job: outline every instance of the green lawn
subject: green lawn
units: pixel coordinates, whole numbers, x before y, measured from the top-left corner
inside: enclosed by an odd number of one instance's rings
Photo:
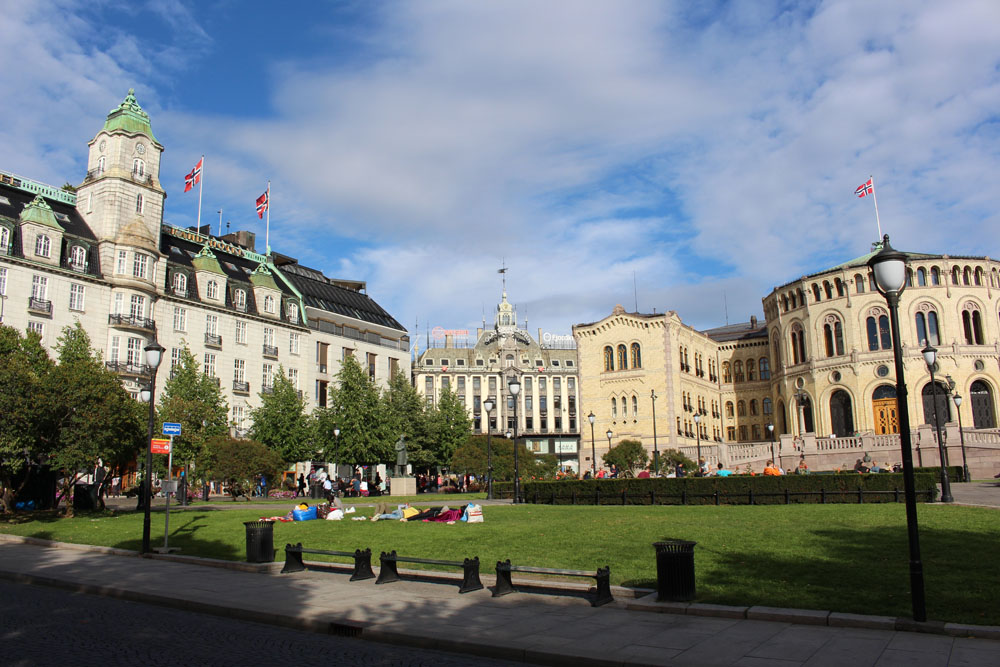
[[[324,521],[274,524],[274,542],[281,560],[283,544],[301,542],[308,547],[344,550],[371,548],[377,565],[377,553],[394,549],[402,555],[449,560],[480,556],[487,581],[496,560],[510,558],[514,563],[587,570],[610,564],[613,584],[655,588],[655,552],[651,543],[668,537],[695,540],[698,602],[739,605],[763,605],[897,616],[910,616],[907,537],[903,504],[655,507],[485,506],[485,524],[455,525],[392,522]],[[929,619],[980,624],[1000,624],[1000,578],[995,560],[1000,513],[996,510],[961,506],[919,505],[920,534]],[[241,522],[257,519],[268,512],[239,509],[224,511],[207,507],[172,513],[170,544],[191,555],[240,560],[244,557],[245,530]],[[142,515],[131,513],[115,516],[0,523],[0,531],[65,541],[138,549]],[[153,523],[154,544],[162,544],[163,514],[156,512]],[[359,508],[358,514],[370,515],[371,509]]]

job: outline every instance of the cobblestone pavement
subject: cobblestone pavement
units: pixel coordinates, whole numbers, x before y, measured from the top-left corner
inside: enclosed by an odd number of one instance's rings
[[[211,665],[215,666],[290,665],[297,667],[341,665],[457,667],[474,664],[486,667],[524,664],[416,648],[375,643],[359,639],[323,635],[72,592],[52,588],[0,581],[0,662],[8,667],[22,667],[109,664],[156,666]]]

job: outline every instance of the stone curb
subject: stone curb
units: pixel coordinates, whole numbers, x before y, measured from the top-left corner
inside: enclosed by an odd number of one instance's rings
[[[913,632],[973,638],[1000,640],[1000,627],[935,621],[919,623],[908,618],[760,606],[735,606],[684,602],[658,601],[656,591],[614,586],[615,607],[633,611],[781,622],[793,624],[819,625]],[[485,645],[441,638],[431,639],[393,633],[375,628],[367,628],[354,622],[323,621],[226,607],[122,590],[109,587],[75,584],[54,578],[0,571],[0,578],[23,583],[36,583],[70,590],[212,614],[234,616],[245,620],[344,636],[359,636],[375,640],[423,646],[413,640],[436,642],[434,648],[478,655],[496,655],[497,647],[489,646],[490,654],[468,648]],[[172,554],[140,554],[136,551],[100,546],[58,542],[46,539],[0,534],[0,541],[115,555],[139,557],[255,573],[278,573],[283,565],[279,562],[255,564]],[[527,592],[573,592],[584,594],[593,588],[589,585],[570,582],[528,580],[520,577],[514,585]],[[591,657],[569,656],[564,652],[545,654],[537,649],[508,649],[522,657],[509,656],[515,660],[550,663],[553,657],[576,664],[583,662],[596,665],[613,664]],[[399,573],[412,579],[445,583],[461,583],[462,576],[458,573],[399,569]],[[305,561],[312,568],[350,573],[353,567],[342,563]]]

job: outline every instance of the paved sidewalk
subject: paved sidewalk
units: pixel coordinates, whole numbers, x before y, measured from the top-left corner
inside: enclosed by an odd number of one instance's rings
[[[592,665],[725,665],[792,667],[891,665],[992,667],[1000,663],[1000,641],[873,628],[892,627],[893,620],[859,616],[852,621],[873,627],[835,627],[806,624],[828,619],[825,614],[806,614],[795,623],[785,621],[793,611],[750,608],[758,620],[665,613],[642,613],[638,608],[662,611],[671,608],[651,601],[619,598],[613,604],[594,609],[581,597],[521,593],[493,599],[488,589],[460,595],[457,583],[400,582],[378,586],[372,580],[350,583],[347,574],[315,571],[284,575],[275,572],[281,566],[243,566],[245,572],[218,561],[214,567],[162,558],[141,558],[130,552],[24,544],[9,538],[0,540],[0,578],[39,584],[331,634],[543,664]],[[720,614],[734,608],[718,608]]]

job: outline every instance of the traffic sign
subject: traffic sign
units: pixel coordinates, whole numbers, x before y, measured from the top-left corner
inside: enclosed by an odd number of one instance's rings
[[[171,450],[171,441],[168,439],[151,439],[151,449],[152,453],[161,454],[169,454]]]
[[[177,436],[181,435],[181,423],[164,422],[162,426],[162,433],[165,435],[172,435]]]

